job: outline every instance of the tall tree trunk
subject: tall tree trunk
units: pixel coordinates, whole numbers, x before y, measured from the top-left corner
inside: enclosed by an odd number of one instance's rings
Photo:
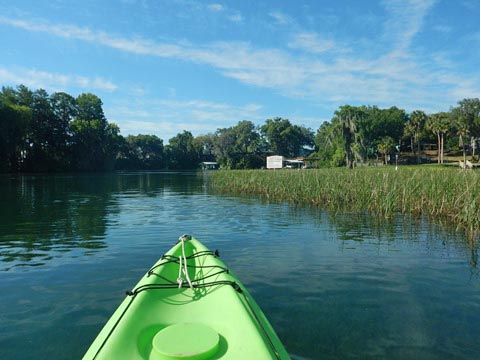
[[[472,136],[470,141],[472,148],[472,161],[474,160],[476,147],[476,141],[475,137]]]
[[[440,133],[437,133],[437,163],[440,164],[441,162],[441,142]]]
[[[417,156],[416,158],[417,160],[417,164],[420,163],[420,143],[418,133],[416,135],[417,150],[417,154],[416,152]]]
[[[346,164],[346,168],[352,169],[353,167],[353,154],[352,149],[351,147],[353,142],[352,139],[352,134],[349,128],[345,126],[345,123],[343,126],[343,135],[345,143]]]
[[[417,148],[417,154],[420,154],[421,149],[420,148],[420,142],[419,135],[417,132],[416,136]]]
[[[462,138],[462,142],[463,158],[464,164],[466,164],[466,148],[465,144],[463,140],[463,137],[460,138]]]
[[[441,137],[441,164],[445,163],[444,162],[444,135],[442,132]]]

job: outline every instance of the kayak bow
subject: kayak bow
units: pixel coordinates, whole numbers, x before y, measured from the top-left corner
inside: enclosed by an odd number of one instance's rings
[[[103,328],[88,350],[83,359],[138,359],[159,360],[192,359],[291,359],[264,314],[243,285],[218,257],[218,251],[212,252],[197,240],[185,234],[176,245],[162,257],[143,277],[131,291],[127,292],[127,296]]]

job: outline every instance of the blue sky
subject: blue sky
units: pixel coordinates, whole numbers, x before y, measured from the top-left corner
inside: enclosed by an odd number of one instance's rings
[[[24,84],[32,89],[45,88],[48,92],[63,91],[75,96],[83,92],[92,92],[102,98],[107,119],[120,125],[122,134],[155,134],[165,141],[185,129],[197,135],[213,132],[218,128],[232,126],[242,119],[261,124],[268,118],[280,116],[315,130],[342,104],[396,106],[410,111],[421,109],[429,113],[447,110],[462,98],[480,97],[480,0],[387,0],[289,1],[95,0],[70,1],[56,0],[0,0],[0,86]]]

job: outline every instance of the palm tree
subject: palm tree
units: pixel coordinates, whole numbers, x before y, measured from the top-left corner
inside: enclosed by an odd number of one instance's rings
[[[387,137],[383,137],[378,145],[378,150],[384,157],[385,166],[387,163],[388,165],[388,154],[393,150],[395,142],[393,138],[389,136],[385,136]]]
[[[419,162],[420,144],[420,134],[425,126],[425,125],[427,121],[427,116],[423,111],[419,110],[416,110],[411,113],[409,123],[412,128],[412,130],[414,141],[417,145],[417,163]]]
[[[457,134],[459,137],[459,144],[460,142],[462,147],[463,153],[463,160],[465,164],[466,162],[466,149],[465,142],[467,141],[467,137],[470,132],[470,127],[463,117],[460,117],[455,119],[455,125],[457,130]]]
[[[470,134],[471,138],[470,140],[474,145],[472,149],[472,160],[475,155],[475,141],[476,137],[480,134],[480,100],[477,98],[473,99],[464,99],[458,102],[458,107],[451,109],[452,116],[455,118],[458,131],[458,135],[460,136],[463,146],[463,148],[465,154],[465,147],[466,136]],[[464,154],[464,159],[467,156]]]
[[[404,129],[404,136],[408,136],[410,139],[410,145],[412,152],[413,155],[415,155],[415,148],[414,144],[415,140],[415,131],[414,127],[410,121],[406,123]]]
[[[440,164],[443,164],[444,147],[444,135],[450,130],[451,126],[450,119],[451,121],[450,115],[445,112],[438,112],[440,113],[433,114],[428,116],[427,124],[427,128],[431,130],[437,136],[438,154],[438,158],[437,162]]]

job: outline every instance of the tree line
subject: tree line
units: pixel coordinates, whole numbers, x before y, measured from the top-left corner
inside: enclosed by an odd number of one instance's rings
[[[92,171],[110,169],[114,168],[117,152],[121,139],[118,126],[108,122],[104,114],[101,99],[92,94],[82,94],[75,98],[65,92],[57,92],[50,95],[43,89],[32,91],[25,86],[21,85],[15,89],[8,87],[3,87],[0,93],[0,172],[44,172],[76,170],[81,171]]]
[[[438,144],[439,162],[443,162],[443,149],[461,147],[465,158],[468,152],[474,157],[480,130],[480,99],[464,99],[449,111],[428,115],[419,110],[408,113],[396,107],[381,109],[375,106],[342,106],[335,112],[331,121],[323,123],[315,133],[309,128],[291,123],[288,119],[277,117],[266,120],[260,127],[247,120],[243,120],[231,127],[218,129],[212,133],[195,137],[186,129],[170,139],[165,146],[163,140],[154,135],[137,135],[121,136],[119,126],[106,120],[101,99],[94,94],[84,93],[74,97],[64,92],[49,94],[44,89],[32,90],[23,85],[15,87],[3,87],[0,93],[0,172],[40,172],[173,169],[194,169],[203,161],[216,161],[224,168],[236,169],[259,168],[265,166],[265,157],[272,154],[288,157],[307,156],[319,166],[342,166],[353,167],[355,163],[365,163],[372,159],[388,161],[388,155],[395,152],[409,150],[419,159],[421,144],[434,142]]]
[[[250,121],[245,120],[232,127],[218,129],[213,133],[195,137],[186,130],[169,139],[168,144],[164,146],[163,140],[154,135],[136,135],[122,136],[117,125],[108,121],[105,116],[101,99],[94,94],[84,93],[74,97],[64,92],[49,94],[42,88],[34,91],[23,85],[15,87],[2,87],[0,94],[0,173],[33,172],[92,171],[118,170],[189,169],[197,168],[202,161],[216,161],[226,168],[258,168],[264,166],[266,154],[274,153],[292,157],[303,154],[305,146],[314,147],[314,133],[306,127],[293,124],[287,119],[277,118],[267,120],[264,125],[257,127]]]
[[[438,163],[444,163],[444,150],[462,151],[464,159],[469,155],[474,159],[478,161],[476,153],[479,143],[480,135],[480,100],[475,98],[461,100],[447,112],[440,112],[427,115],[423,110],[416,110],[408,114],[403,110],[396,107],[381,109],[375,106],[353,106],[347,105],[341,106],[334,114],[332,120],[321,125],[317,132],[315,139],[316,151],[314,155],[320,166],[344,166],[351,168],[357,163],[364,163],[370,160],[380,160],[387,164],[389,155],[398,154],[402,151],[411,152],[413,161],[417,163],[421,162],[420,154],[424,144],[434,144],[438,152]]]

